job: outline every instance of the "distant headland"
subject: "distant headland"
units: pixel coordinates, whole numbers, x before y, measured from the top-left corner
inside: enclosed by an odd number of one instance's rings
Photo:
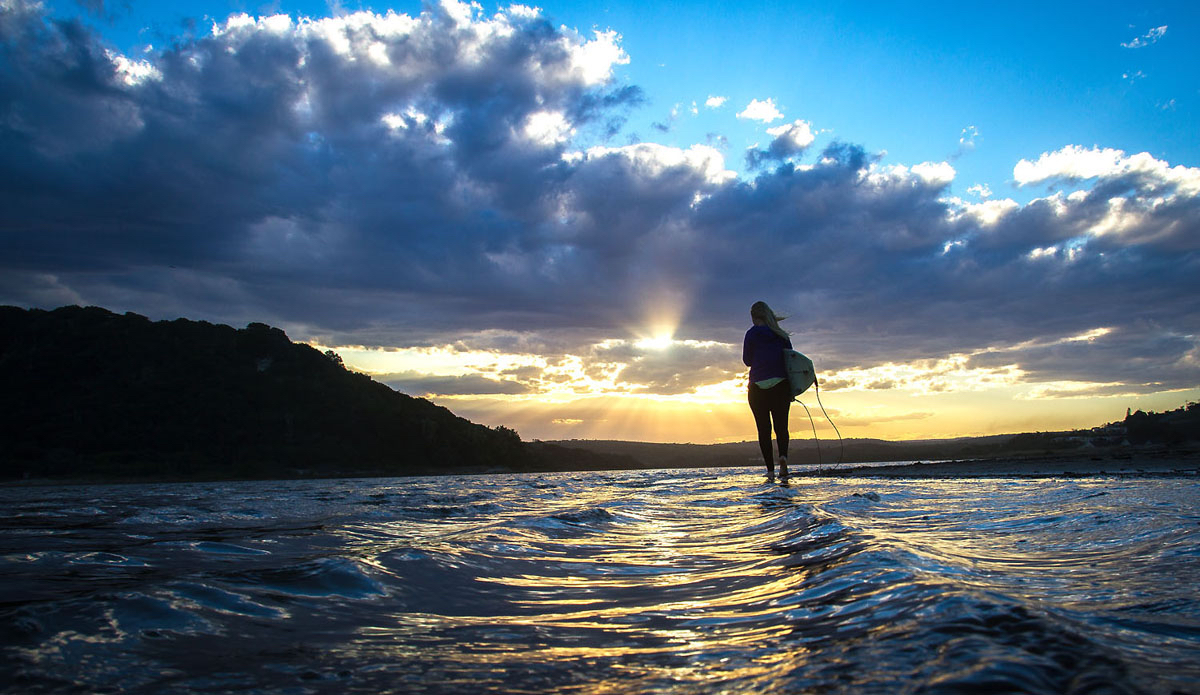
[[[591,441],[523,442],[513,429],[472,424],[443,407],[399,392],[345,368],[336,354],[292,342],[283,331],[258,322],[241,329],[192,320],[154,321],[135,313],[117,314],[102,308],[70,306],[49,311],[0,306],[0,384],[0,481],[67,480],[77,481],[192,480],[412,475],[757,465],[756,443],[705,445]],[[1128,413],[1124,420],[1085,430],[907,442],[860,439],[833,441],[794,440],[793,457],[796,464],[959,460],[957,467],[922,465],[891,471],[916,476],[974,474],[1042,461],[1047,470],[1120,471],[1132,460],[1182,461],[1195,470],[1200,429],[1200,403],[1165,413]]]
[[[135,313],[117,314],[102,308],[70,306],[49,311],[0,306],[0,384],[0,479],[167,480],[405,475],[505,471],[562,470],[565,462],[578,469],[635,468],[639,464],[628,457],[580,451],[563,452],[553,444],[523,442],[513,429],[474,424],[424,399],[411,397],[344,367],[338,357],[289,340],[283,331],[258,322],[241,329],[186,319],[156,322]]]

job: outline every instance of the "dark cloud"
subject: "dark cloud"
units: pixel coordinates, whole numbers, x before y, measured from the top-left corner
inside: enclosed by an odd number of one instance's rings
[[[722,134],[714,132],[705,133],[706,144],[721,150],[726,150],[729,146],[728,138]]]
[[[970,367],[996,367],[1018,362],[1027,382],[1058,381],[1093,382],[1111,382],[1121,384],[1118,390],[1148,392],[1194,388],[1196,384],[1196,342],[1194,337],[1175,334],[1152,322],[1140,321],[1099,335],[1078,337],[1049,344],[1022,346],[1019,351],[987,351],[971,356]]]
[[[997,200],[973,205],[951,198],[949,165],[890,166],[853,143],[836,142],[815,153],[800,121],[784,127],[755,157],[756,179],[733,178],[716,148],[609,143],[630,110],[645,102],[641,89],[606,79],[622,57],[613,35],[580,36],[541,16],[515,9],[466,22],[437,7],[416,16],[358,14],[317,21],[230,19],[215,35],[181,39],[140,60],[114,54],[79,21],[47,17],[39,6],[16,0],[0,13],[0,301],[39,306],[86,302],[160,317],[183,316],[234,323],[265,321],[328,344],[423,346],[460,342],[472,349],[587,356],[623,364],[622,379],[654,392],[677,393],[739,373],[735,350],[711,348],[600,356],[594,347],[607,339],[626,339],[663,314],[673,317],[676,338],[739,345],[751,302],[763,298],[786,313],[798,347],[820,358],[823,371],[968,353],[979,365],[1004,357],[1041,379],[1191,386],[1199,383],[1196,340],[1200,319],[1200,173],[1141,156],[1112,156],[1113,167],[1081,176],[1063,165],[1037,180],[1084,182],[1081,191],[1003,207]],[[456,393],[525,388],[516,382],[458,380],[433,386]],[[1111,331],[1096,342],[1055,343],[1099,328]],[[1039,161],[1038,166],[1088,153],[1075,147]]]
[[[814,136],[810,129],[810,124],[803,121],[797,121],[793,123],[774,128],[768,131],[774,138],[766,149],[752,148],[746,152],[747,167],[751,170],[759,169],[769,164],[781,162],[801,154],[807,150],[814,140]]]
[[[129,13],[132,9],[129,0],[74,0],[75,4],[86,13],[94,17],[107,21],[111,21],[122,15]]]

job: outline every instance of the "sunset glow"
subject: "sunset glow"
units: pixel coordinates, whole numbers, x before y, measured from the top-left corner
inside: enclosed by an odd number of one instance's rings
[[[1071,7],[921,7],[759,3],[487,5],[450,0],[378,3],[287,0],[260,6],[227,0],[97,2],[4,0],[0,5],[6,61],[0,80],[1,198],[0,303],[45,308],[74,304],[229,324],[268,323],[404,393],[426,397],[477,423],[515,428],[525,439],[594,438],[717,443],[753,438],[741,352],[751,304],[762,299],[784,314],[796,348],[814,359],[820,386],[791,411],[794,436],[832,436],[826,412],[844,436],[907,439],[1090,427],[1122,418],[1127,409],[1168,410],[1200,398],[1200,200],[1199,79],[1194,69],[1200,12],[1189,5]]]
[[[352,368],[409,394],[427,397],[468,418],[484,423],[514,427],[528,439],[615,439],[668,442],[717,443],[750,439],[745,416],[745,370],[740,368],[740,345],[664,339],[610,340],[581,355],[563,355],[553,363],[536,355],[464,350],[450,346],[417,350],[385,350],[315,345],[319,350],[335,349]],[[790,426],[795,438],[811,438],[813,427],[823,439],[837,436],[820,409],[822,405],[843,436],[901,440],[982,435],[1029,430],[1064,429],[1120,419],[1126,407],[1165,411],[1200,394],[1188,390],[1150,395],[1100,382],[1064,381],[1031,381],[1016,363],[985,367],[971,367],[971,355],[954,355],[939,359],[842,369],[820,376],[820,404],[814,390],[799,398],[810,409],[812,423],[797,403]],[[644,360],[671,360],[670,352],[684,353],[689,348],[721,351],[729,356],[728,369],[682,393],[661,393],[621,376]],[[596,360],[595,356],[618,348],[629,348],[628,361]],[[1060,344],[1091,340],[1107,333],[1098,330],[1056,341]],[[454,387],[472,383],[473,394]]]

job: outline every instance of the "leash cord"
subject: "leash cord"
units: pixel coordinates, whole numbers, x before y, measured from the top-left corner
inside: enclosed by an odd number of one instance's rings
[[[844,442],[839,430],[826,411],[820,398],[819,388],[819,384],[814,378],[814,386],[817,399],[822,411],[822,412],[826,419],[834,429],[839,439],[840,451],[838,465],[842,463],[844,459]]]
[[[819,383],[815,378],[813,383],[818,403],[825,418],[833,428],[839,440],[840,451],[838,460],[836,465],[842,464],[844,459],[844,441],[839,430],[828,414],[820,398],[819,389]],[[818,456],[818,472],[823,468],[823,459],[821,451],[820,442],[815,427],[815,423],[811,413],[806,404],[805,404],[797,398],[796,402],[800,403],[805,410],[808,416],[813,433],[813,437],[816,444]]]

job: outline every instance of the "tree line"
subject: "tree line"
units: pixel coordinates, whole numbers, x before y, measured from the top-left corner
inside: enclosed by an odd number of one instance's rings
[[[363,475],[402,475],[507,470],[517,471],[574,468],[633,468],[637,464],[627,457],[612,457],[523,442],[515,430],[472,423],[427,400],[406,395],[345,368],[338,357],[292,341],[281,329],[254,322],[242,329],[193,320],[153,321],[132,312],[120,315],[99,307],[68,306],[50,311],[0,306],[0,446],[0,476],[7,478],[190,479]]]

